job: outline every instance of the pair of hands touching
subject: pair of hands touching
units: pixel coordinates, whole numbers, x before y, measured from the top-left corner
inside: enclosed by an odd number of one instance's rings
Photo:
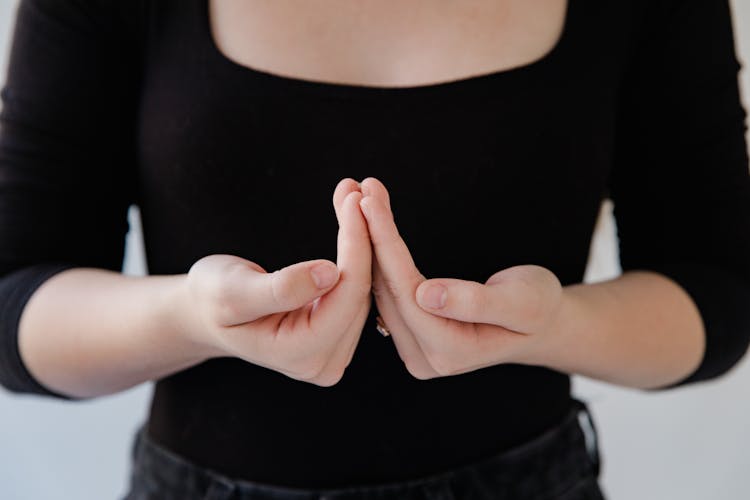
[[[534,265],[513,266],[493,274],[485,283],[446,278],[428,279],[419,272],[395,224],[386,187],[378,180],[370,176],[359,183],[350,178],[342,179],[334,189],[333,204],[339,224],[336,264],[323,259],[300,262],[269,273],[254,262],[232,255],[220,254],[205,256],[192,265],[184,282],[188,302],[183,309],[194,327],[185,333],[202,348],[207,357],[234,356],[294,378],[321,386],[332,386],[341,379],[352,358],[370,309],[372,291],[380,314],[409,373],[420,380],[458,374],[505,362],[537,364],[550,344],[563,302],[562,284],[550,270]]]

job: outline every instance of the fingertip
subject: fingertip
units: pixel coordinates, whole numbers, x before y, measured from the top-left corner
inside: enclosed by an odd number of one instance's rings
[[[363,186],[362,191],[365,196],[372,196],[381,200],[386,208],[390,211],[391,209],[390,202],[391,204],[390,195],[384,184],[378,179],[374,177],[368,177],[361,182]]]
[[[347,177],[345,180],[350,186],[353,191],[361,192],[361,183],[355,179],[351,178],[352,177]]]
[[[371,194],[368,179],[370,179],[370,177],[368,177],[364,179],[359,183],[360,187],[360,191],[362,192],[363,196],[367,196]]]
[[[356,203],[358,203],[360,201],[356,198],[360,198],[364,196],[363,195],[360,191],[356,191],[356,190],[347,194],[345,201],[349,198],[352,198],[357,200]]]
[[[359,191],[353,191],[348,193],[342,202],[342,212],[345,213],[350,212],[356,209],[359,204],[363,194]]]
[[[371,196],[363,196],[359,201],[359,205],[361,209],[364,216],[369,220],[371,219],[374,209],[374,205],[377,201]]]
[[[362,183],[365,184],[373,183],[374,182],[382,184],[382,183],[380,180],[373,176],[368,176],[363,179]]]
[[[362,191],[365,196],[373,194],[378,187],[379,183],[381,186],[382,184],[376,177],[368,176],[361,181]]]
[[[341,179],[336,186],[332,198],[332,203],[337,210],[340,204],[346,197],[351,192],[359,192],[359,183],[355,180],[351,178],[347,177],[348,178]]]
[[[354,179],[350,177],[345,177],[340,180],[337,186],[340,185],[351,184],[349,185],[359,184],[359,182]]]

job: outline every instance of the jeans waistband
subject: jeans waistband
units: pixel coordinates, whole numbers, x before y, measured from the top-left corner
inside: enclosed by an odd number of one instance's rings
[[[599,475],[600,463],[597,432],[589,410],[583,401],[573,398],[571,408],[561,423],[519,446],[482,460],[441,473],[406,481],[329,489],[302,489],[234,479],[192,463],[153,442],[148,436],[144,424],[137,432],[132,451],[131,492],[126,500],[158,498],[162,500],[198,498],[202,500],[295,500],[412,499],[451,500],[463,498],[523,499],[550,498],[553,492],[562,491],[581,478]],[[147,496],[139,493],[145,483],[150,484],[155,496]],[[485,497],[476,494],[481,491],[487,492]]]

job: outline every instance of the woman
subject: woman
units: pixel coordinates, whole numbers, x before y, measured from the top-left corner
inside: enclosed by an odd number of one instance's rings
[[[2,217],[3,384],[12,390],[75,400],[109,394],[148,380],[157,380],[148,420],[135,438],[129,498],[422,498],[569,499],[602,498],[595,433],[579,422],[587,407],[570,396],[569,375],[577,373],[625,386],[657,391],[713,378],[729,370],[746,350],[750,331],[750,180],[728,2],[677,0],[618,2],[575,0],[510,0],[451,3],[186,1],[136,2],[21,0],[3,100],[0,152]],[[614,200],[623,275],[602,284],[581,284],[594,223],[605,196]],[[130,277],[120,274],[128,206],[140,206],[150,277]]]

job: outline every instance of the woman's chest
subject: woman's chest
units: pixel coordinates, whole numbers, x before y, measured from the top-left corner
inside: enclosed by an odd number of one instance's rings
[[[556,34],[556,42],[540,59],[506,69],[498,69],[472,76],[464,75],[438,83],[386,86],[318,80],[310,73],[281,69],[281,61],[300,62],[298,47],[280,51],[276,66],[265,70],[256,59],[248,66],[230,59],[215,42],[211,24],[211,1],[190,0],[185,7],[168,12],[152,41],[146,61],[137,141],[144,175],[162,177],[170,183],[195,183],[207,187],[234,178],[257,182],[281,182],[288,178],[319,177],[329,172],[335,176],[369,175],[390,168],[401,176],[433,177],[435,189],[447,183],[457,188],[484,178],[522,183],[537,176],[553,183],[563,179],[603,179],[613,138],[620,70],[623,64],[616,35],[605,36],[604,22],[613,22],[614,13],[587,0],[569,0],[564,32]],[[348,59],[330,48],[331,65],[345,69]],[[213,9],[236,4],[215,0]],[[371,64],[373,71],[387,72],[384,65]],[[317,40],[308,30],[305,35]]]
[[[388,186],[401,228],[419,254],[428,255],[437,238],[458,242],[473,238],[492,238],[478,228],[503,227],[512,234],[560,234],[560,227],[579,227],[582,236],[539,243],[527,236],[528,247],[507,250],[509,256],[572,245],[587,247],[586,232],[594,224],[613,153],[618,75],[622,57],[611,57],[612,43],[579,11],[553,51],[538,62],[436,85],[386,88],[320,82],[253,69],[230,60],[212,42],[205,0],[192,0],[166,17],[151,41],[145,68],[137,139],[142,216],[150,246],[169,250],[162,263],[191,259],[207,252],[258,253],[283,260],[274,241],[280,235],[299,256],[335,253],[335,238],[321,238],[315,235],[337,233],[329,196],[342,177],[376,176]],[[473,248],[492,249],[489,239],[476,242]]]
[[[385,86],[407,86],[451,80],[519,66],[539,59],[551,50],[563,31],[568,0],[463,0],[459,2],[380,0],[333,1],[329,0],[207,0],[212,36],[222,54],[239,64],[277,74],[319,81]]]

